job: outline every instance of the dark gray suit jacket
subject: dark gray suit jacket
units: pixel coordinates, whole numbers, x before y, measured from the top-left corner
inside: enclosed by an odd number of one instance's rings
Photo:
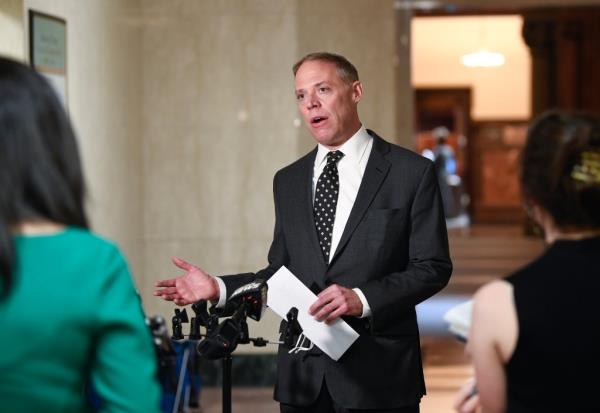
[[[309,405],[317,398],[324,378],[333,400],[347,408],[365,409],[390,408],[417,404],[425,393],[415,306],[446,286],[452,271],[443,209],[433,164],[417,154],[384,141],[372,131],[368,131],[374,138],[373,148],[351,213],[331,263],[327,264],[319,247],[313,216],[312,197],[312,178],[316,149],[297,161],[277,172],[274,179],[274,190],[276,221],[273,241],[268,256],[269,266],[255,274],[240,274],[222,278],[229,293],[239,286],[258,278],[266,279],[284,265],[316,294],[334,282],[349,288],[361,288],[372,310],[372,316],[367,319],[343,317],[360,334],[359,338],[336,363],[318,350],[305,354],[290,355],[287,348],[280,346],[278,357],[278,374],[274,399],[287,404]]]

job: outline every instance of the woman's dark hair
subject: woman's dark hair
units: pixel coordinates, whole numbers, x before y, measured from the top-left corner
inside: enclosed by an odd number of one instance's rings
[[[11,231],[11,227],[25,220],[46,220],[70,226],[88,227],[83,204],[85,191],[82,171],[75,136],[61,104],[48,82],[31,68],[12,60],[0,56],[0,296],[7,295],[11,286],[15,263],[15,250]]]
[[[552,111],[539,116],[530,126],[522,158],[521,181],[525,201],[535,202],[550,214],[558,227],[593,228],[600,228],[600,119],[586,114],[572,114],[564,112]]]

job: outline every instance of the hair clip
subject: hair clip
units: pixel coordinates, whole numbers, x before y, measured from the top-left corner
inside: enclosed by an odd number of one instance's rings
[[[581,161],[573,167],[571,174],[572,179],[588,184],[600,184],[600,151],[584,151],[581,155]]]

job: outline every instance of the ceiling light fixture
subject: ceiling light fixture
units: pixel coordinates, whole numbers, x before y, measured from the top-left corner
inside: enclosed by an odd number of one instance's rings
[[[464,66],[475,68],[480,67],[484,68],[497,67],[502,66],[505,62],[505,58],[503,54],[498,52],[493,52],[483,48],[475,52],[466,54],[462,56],[461,61]]]
[[[477,22],[479,32],[477,37],[477,41],[479,48],[477,51],[468,53],[462,56],[461,61],[463,65],[472,68],[490,68],[502,66],[505,62],[505,56],[501,53],[492,51],[488,49],[487,32],[488,27],[486,25],[489,19],[480,17]]]
[[[440,6],[441,5],[440,1],[436,0],[396,0],[394,4],[395,8],[399,10],[417,10],[430,11]]]

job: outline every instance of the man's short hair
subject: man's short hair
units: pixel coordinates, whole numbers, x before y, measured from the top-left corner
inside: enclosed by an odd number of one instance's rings
[[[302,64],[308,61],[321,61],[331,63],[335,65],[339,76],[347,83],[352,83],[359,80],[358,72],[355,66],[343,56],[337,54],[326,52],[317,52],[308,54],[295,63],[293,67],[293,73],[295,77],[298,70]]]

